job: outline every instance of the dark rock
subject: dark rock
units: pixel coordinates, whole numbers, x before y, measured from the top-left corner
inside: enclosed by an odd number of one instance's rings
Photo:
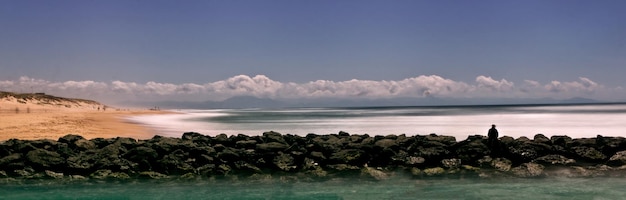
[[[342,131],[341,131],[337,134],[341,137],[346,137],[350,136],[350,134],[346,132]]]
[[[511,170],[511,171],[515,176],[520,177],[525,177],[523,178],[530,177],[536,177],[543,176],[543,174],[544,166],[534,163],[524,163],[519,166],[512,169]]]
[[[556,145],[568,148],[570,143],[572,142],[572,138],[568,136],[552,136],[551,138],[551,142],[555,145]]]
[[[395,149],[399,146],[398,145],[395,139],[382,139],[377,141],[376,141],[374,145],[379,148],[381,149],[385,149],[390,148]]]
[[[577,147],[572,147],[572,149],[577,157],[583,160],[593,162],[598,162],[603,160],[607,157],[599,151],[592,147],[584,146],[575,146]]]
[[[240,154],[235,151],[236,150],[229,148],[227,148],[222,151],[218,153],[217,154],[217,158],[227,162],[230,161],[235,161],[240,159]]]
[[[431,134],[426,136],[425,135],[425,139],[429,141],[432,141],[439,142],[446,145],[454,145],[456,142],[456,138],[451,136],[440,136],[435,134]]]
[[[552,143],[552,141],[544,135],[542,134],[536,134],[534,137],[533,142],[540,143],[548,144],[551,145]]]
[[[236,142],[236,147],[239,148],[243,148],[248,149],[255,148],[257,143],[257,141],[253,140],[241,140]]]
[[[284,144],[288,144],[287,143],[281,134],[277,132],[271,131],[269,132],[264,132],[263,135],[262,140],[267,143],[275,142]]]
[[[618,151],[620,152],[616,152],[615,155],[611,156],[609,159],[608,164],[612,166],[619,166],[626,165],[626,151]],[[0,165],[1,167],[1,163]]]
[[[127,174],[122,172],[114,172],[110,170],[106,169],[101,169],[103,170],[98,170],[89,175],[91,176],[90,177],[94,179],[128,179],[131,177]]]
[[[420,165],[424,163],[425,161],[426,160],[422,157],[417,157],[411,156],[407,158],[406,163],[407,165],[414,166]]]
[[[0,169],[7,170],[11,170],[20,169],[24,167],[25,165],[22,159],[22,154],[18,153],[13,153],[0,159]]]
[[[27,160],[35,167],[43,169],[46,169],[55,168],[64,164],[65,164],[65,159],[59,154],[58,153],[45,150],[41,149],[37,149],[35,150],[29,151],[26,156]]]
[[[161,179],[168,178],[168,176],[167,175],[152,171],[143,171],[145,172],[140,172],[139,175],[140,178],[155,179]]]
[[[548,155],[540,157],[534,160],[533,162],[544,165],[570,165],[576,163],[576,161],[572,159],[566,158],[565,156],[552,154],[553,155]]]
[[[512,164],[513,163],[509,160],[505,158],[496,158],[492,160],[490,164],[492,168],[493,168],[499,171],[507,172],[507,171],[511,170]]]
[[[458,157],[466,163],[470,164],[471,163],[476,163],[477,160],[491,154],[491,150],[489,148],[486,144],[485,138],[482,136],[471,136],[464,141],[459,142],[455,146],[456,149],[455,152]]]
[[[256,144],[256,149],[262,151],[268,152],[281,151],[285,150],[290,147],[286,144],[277,142],[268,142],[270,143],[266,143]]]
[[[363,176],[370,177],[374,179],[379,181],[389,179],[390,175],[380,170],[370,167],[364,167],[361,171],[361,175]]]
[[[359,168],[361,167],[345,164],[336,164],[332,165],[327,165],[326,167],[329,169],[336,171],[353,171],[361,169]]]
[[[363,155],[364,152],[360,150],[350,149],[346,149],[332,154],[331,158],[329,159],[335,163],[348,164],[349,164],[357,166],[360,166],[364,164],[366,159]]]
[[[67,143],[67,144],[71,144],[79,140],[85,140],[85,138],[79,135],[69,134],[58,139],[58,142]]]
[[[454,159],[445,159],[441,160],[441,163],[444,168],[451,169],[458,169],[461,165],[461,159],[457,159],[453,158]]]
[[[436,167],[432,168],[427,168],[423,170],[422,169],[423,174],[427,175],[428,176],[437,176],[444,175],[446,171],[443,168],[439,167]]]
[[[132,162],[134,162],[138,164],[138,170],[152,170],[154,163],[158,157],[158,153],[154,149],[146,147],[141,146],[132,149],[122,155],[122,157],[127,159]]]
[[[184,132],[181,138],[183,140],[200,141],[206,142],[210,142],[210,141],[209,137],[206,137],[206,136],[196,132]],[[204,143],[207,144],[209,143]]]
[[[279,152],[278,156],[275,157],[273,161],[273,163],[276,167],[282,171],[291,171],[295,169],[296,169],[297,166],[294,165],[294,159],[291,155],[280,152]]]
[[[59,173],[48,170],[45,170],[45,174],[47,178],[56,179],[62,179],[64,178],[64,174],[63,173]]]

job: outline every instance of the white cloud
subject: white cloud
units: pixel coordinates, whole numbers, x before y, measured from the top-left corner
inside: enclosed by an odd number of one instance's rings
[[[512,89],[514,85],[513,83],[508,81],[504,79],[502,79],[499,81],[495,80],[490,77],[484,76],[481,75],[476,78],[477,86],[480,88],[501,92],[508,91]]]
[[[224,80],[202,84],[190,83],[176,84],[151,81],[146,83],[115,81],[109,83],[86,80],[82,81],[75,81],[55,82],[27,77],[22,77],[15,81],[10,80],[0,81],[0,89],[17,92],[27,92],[31,91],[51,93],[55,95],[116,101],[131,100],[174,100],[178,101],[191,100],[199,101],[212,100],[222,100],[236,96],[253,96],[262,98],[283,99],[353,98],[376,99],[404,97],[411,97],[420,98],[430,96],[442,98],[488,98],[509,97],[542,98],[546,97],[557,98],[585,97],[592,98],[597,97],[592,95],[604,94],[603,98],[610,97],[611,92],[618,89],[608,89],[586,77],[581,77],[575,81],[559,81],[555,80],[545,84],[532,80],[526,80],[518,87],[512,82],[505,79],[497,80],[488,76],[478,76],[472,84],[444,78],[436,75],[420,76],[398,80],[360,80],[356,79],[345,81],[318,80],[304,83],[280,82],[263,75],[250,76],[239,75]]]

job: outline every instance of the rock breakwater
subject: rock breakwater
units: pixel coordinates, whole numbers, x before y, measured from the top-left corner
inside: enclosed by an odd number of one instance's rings
[[[477,135],[458,141],[454,137],[431,134],[414,136],[396,135],[379,136],[355,135],[343,132],[327,135],[310,134],[306,136],[286,135],[274,132],[266,132],[259,136],[236,135],[228,136],[224,134],[212,137],[189,131],[178,138],[156,136],[147,140],[137,140],[130,138],[99,138],[88,140],[78,135],[67,135],[56,140],[10,140],[0,143],[0,179],[85,179],[110,180],[139,178],[156,179],[199,179],[213,177],[246,177],[285,176],[309,179],[325,179],[339,176],[356,175],[379,180],[401,173],[418,178],[446,176],[444,177],[537,177],[558,176],[577,177],[626,176],[626,139],[621,137],[571,138],[567,136],[555,136],[548,138],[540,134],[531,139],[524,137],[519,138],[501,137],[499,146],[488,148],[486,137]]]

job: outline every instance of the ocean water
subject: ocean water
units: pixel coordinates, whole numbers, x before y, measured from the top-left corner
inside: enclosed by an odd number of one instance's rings
[[[208,135],[216,135],[222,133],[230,135],[242,134],[251,135],[259,135],[266,131],[272,131],[303,136],[310,133],[321,134],[330,134],[344,131],[353,134],[386,135],[392,134],[423,135],[431,133],[454,136],[459,140],[465,139],[468,135],[485,135],[491,124],[496,124],[501,136],[519,137],[524,136],[531,138],[536,134],[541,133],[549,137],[553,135],[567,135],[571,137],[622,136],[626,136],[626,104],[595,104],[591,105],[514,105],[492,106],[457,106],[423,107],[372,107],[350,108],[295,108],[273,109],[218,109],[196,110],[176,110],[177,114],[139,116],[128,118],[132,122],[141,123],[154,128],[157,134],[179,138],[183,132],[193,131]]]
[[[0,183],[0,199],[227,199],[286,199],[319,200],[353,199],[358,200],[401,199],[581,199],[626,199],[626,180],[622,178],[551,178],[533,179],[505,178],[487,179],[476,178],[470,179],[415,179],[402,176],[395,176],[387,180],[379,181],[366,180],[357,178],[345,178],[322,181],[305,181],[285,180],[278,178],[251,181],[231,180],[158,181],[139,180],[124,182],[104,182],[84,181],[72,182],[34,181],[17,184]]]

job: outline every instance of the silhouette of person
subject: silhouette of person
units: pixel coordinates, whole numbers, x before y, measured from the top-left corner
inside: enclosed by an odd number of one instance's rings
[[[494,154],[498,147],[498,136],[499,134],[496,128],[496,125],[494,124],[491,125],[493,126],[489,129],[488,134],[488,145],[492,152],[492,154]]]

